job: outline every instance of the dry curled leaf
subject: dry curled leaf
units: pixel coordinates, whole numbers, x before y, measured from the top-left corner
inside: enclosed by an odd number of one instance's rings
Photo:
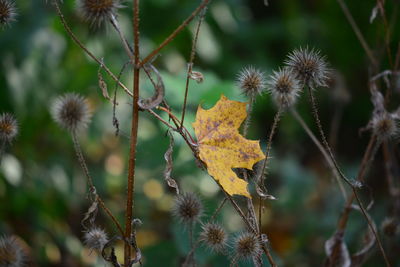
[[[232,168],[242,168],[251,169],[255,163],[265,158],[258,141],[247,140],[240,134],[238,129],[247,115],[246,110],[246,103],[228,100],[223,94],[221,98],[213,108],[206,110],[199,106],[196,116],[196,120],[193,124],[198,142],[199,156],[202,161],[206,164],[208,172],[223,188],[229,195],[242,195],[251,198],[247,188],[247,182],[237,177]]]
[[[146,99],[139,99],[138,103],[140,108],[145,109],[151,109],[157,106],[164,100],[165,94],[165,88],[164,83],[160,74],[156,68],[152,65],[148,64],[144,66],[149,72],[152,71],[155,75],[157,79],[157,83],[153,83],[154,89],[155,90],[153,96],[150,97]]]
[[[327,255],[327,260],[325,266],[344,267],[350,267],[351,265],[351,260],[349,252],[347,246],[344,241],[343,238],[343,233],[342,231],[338,231],[329,239],[325,242],[325,252]]]
[[[89,225],[93,225],[98,211],[98,201],[96,197],[95,201],[93,201],[91,205],[88,209],[88,211],[84,214],[84,218],[82,219],[81,223],[84,229],[86,229],[88,228],[86,224],[88,221]]]
[[[176,190],[176,194],[180,195],[179,194],[179,189],[178,185],[175,180],[171,177],[171,174],[173,166],[173,161],[172,156],[174,143],[174,139],[172,133],[168,132],[168,133],[170,140],[169,148],[168,149],[164,155],[164,158],[166,162],[166,166],[163,175],[164,173],[164,178],[168,185],[168,186],[173,188]]]

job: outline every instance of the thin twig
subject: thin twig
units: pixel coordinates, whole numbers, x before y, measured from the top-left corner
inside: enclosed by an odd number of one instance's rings
[[[171,130],[176,131],[178,130],[169,123],[162,118],[156,113],[152,110],[150,109],[145,110],[147,111],[157,119],[171,129]]]
[[[343,12],[351,26],[358,39],[366,53],[373,65],[376,67],[378,66],[377,61],[374,56],[370,48],[361,32],[347,6],[343,0],[337,0]]]
[[[382,245],[379,237],[373,226],[373,224],[370,219],[367,215],[363,205],[358,195],[357,191],[357,187],[353,184],[346,178],[341,170],[338,165],[330,147],[326,140],[326,139],[319,117],[315,99],[314,98],[312,88],[308,85],[308,91],[311,103],[312,108],[312,112],[325,148],[328,152],[331,159],[335,167],[341,178],[349,184],[353,192],[351,199],[355,198],[368,224],[371,231],[374,235],[376,239],[385,262],[386,266],[390,266],[385,252]],[[361,182],[358,178],[357,180]]]
[[[57,4],[57,0],[54,0],[53,3],[56,9],[56,11],[61,21],[63,26],[67,32],[68,34],[81,49],[90,57],[96,62],[100,65],[100,67],[104,69],[118,84],[128,95],[132,97],[133,96],[131,91],[123,84],[119,81],[119,80],[102,61],[92,54],[74,34],[71,29],[68,25],[60,8],[58,2]]]
[[[188,25],[203,8],[205,8],[210,0],[203,0],[202,2],[195,10],[180,26],[175,29],[173,33],[164,40],[160,45],[141,61],[138,67],[141,67],[149,61],[155,56],[159,53],[159,51],[172,41],[176,36],[178,34]]]
[[[99,195],[98,195],[94,185],[93,180],[88,169],[87,165],[80,146],[79,142],[75,133],[72,133],[72,138],[74,146],[74,149],[79,163],[86,177],[89,187],[89,192],[94,193],[95,197],[94,202],[96,199],[99,203],[101,207],[111,219],[120,232],[123,235],[123,231],[121,226],[108,208],[106,207],[104,202]]]
[[[199,245],[200,245],[201,241],[199,238],[193,245],[191,248],[191,249],[187,255],[185,260],[183,266],[187,266],[186,265],[189,261],[192,256]],[[217,215],[222,209],[227,200],[227,199],[225,196],[222,202],[221,200],[221,202],[217,208],[214,212],[212,216],[211,216],[209,221],[213,221]]]
[[[393,61],[391,56],[390,39],[390,27],[387,19],[386,14],[384,7],[384,1],[380,0],[377,0],[377,5],[381,14],[383,22],[385,37],[384,41],[388,59],[389,60],[389,64],[393,70],[394,64],[393,66]]]
[[[339,167],[338,163],[337,163],[332,151],[326,139],[319,117],[318,109],[316,105],[316,102],[314,97],[312,88],[309,86],[307,86],[308,91],[312,109],[312,113],[316,123],[323,144],[335,167],[341,178],[351,187],[353,187],[353,185],[351,181],[346,177]]]
[[[113,14],[111,14],[110,19],[110,21],[112,25],[117,32],[120,38],[124,48],[126,52],[132,63],[134,62],[134,58],[133,51],[132,47],[130,46],[121,29],[117,20]]]
[[[338,173],[331,159],[321,143],[319,141],[317,138],[309,128],[305,122],[295,109],[291,109],[291,112],[293,116],[299,123],[303,128],[304,130],[320,151],[324,157],[334,175],[339,186],[341,192],[344,199],[347,199],[347,194],[339,174]]]
[[[260,234],[260,230],[259,225],[257,222],[257,218],[255,210],[254,205],[251,198],[246,198],[247,209],[251,220],[254,227],[257,232],[257,234]],[[244,121],[243,136],[246,138],[251,119],[251,116],[253,108],[253,104],[255,100],[255,96],[254,95],[250,97],[250,99],[247,112],[247,116],[245,122]],[[242,174],[245,181],[248,182],[249,180],[248,176],[248,172],[246,169],[242,169]]]
[[[227,200],[227,197],[224,197],[224,198],[221,202],[217,208],[214,212],[212,216],[210,217],[210,221],[213,221],[218,214],[220,212]]]
[[[250,125],[251,119],[251,115],[253,110],[254,102],[255,101],[254,96],[251,96],[248,105],[247,116],[244,123],[243,124],[243,136],[246,137],[248,133],[248,130]]]
[[[205,7],[200,14],[200,16],[199,20],[197,24],[195,35],[193,39],[191,51],[188,66],[186,78],[185,92],[184,101],[182,109],[181,126],[182,129],[183,125],[183,124],[185,116],[187,102],[188,90],[189,90],[190,76],[192,72],[193,64],[195,57],[196,47],[200,30],[201,25],[204,19],[206,11]]]

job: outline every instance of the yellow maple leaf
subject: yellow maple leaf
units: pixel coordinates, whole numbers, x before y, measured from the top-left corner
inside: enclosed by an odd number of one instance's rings
[[[255,163],[265,158],[258,141],[246,140],[239,132],[239,128],[246,116],[246,103],[228,100],[223,94],[215,106],[208,110],[204,110],[200,105],[196,115],[196,119],[193,125],[198,142],[200,159],[206,164],[208,172],[223,188],[229,195],[237,194],[251,198],[247,188],[248,183],[236,175],[232,168],[244,168],[251,169]]]

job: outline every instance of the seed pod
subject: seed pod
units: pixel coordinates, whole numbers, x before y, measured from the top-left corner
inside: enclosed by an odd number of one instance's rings
[[[328,64],[327,63],[324,56],[321,56],[319,50],[304,48],[306,49],[301,48],[295,50],[289,54],[285,63],[288,67],[297,77],[303,84],[314,88],[321,86],[326,87],[327,85],[329,74]]]
[[[199,198],[193,193],[183,193],[185,194],[178,195],[175,199],[175,204],[173,210],[173,215],[180,219],[182,223],[188,224],[192,223],[196,221],[201,217],[203,210],[203,206]]]
[[[218,252],[222,252],[224,248],[226,245],[227,239],[227,235],[225,231],[222,227],[222,226],[216,223],[208,223],[202,226],[202,231],[200,235],[200,240],[208,247],[213,251]]]
[[[4,237],[0,237],[0,266],[15,267],[21,267],[26,265],[27,255],[25,249],[22,245],[22,244],[18,238],[14,236],[2,236]]]
[[[375,114],[372,119],[371,124],[374,134],[381,140],[386,140],[394,137],[398,134],[399,130],[398,126],[393,116],[389,113],[385,111],[379,114]]]
[[[252,233],[248,232],[246,232],[241,234],[234,240],[235,258],[240,259],[249,259],[256,258],[260,255],[262,251],[261,247],[260,242],[257,236]]]
[[[108,237],[106,233],[103,229],[96,227],[94,227],[85,232],[84,237],[84,244],[89,248],[92,250],[96,250],[101,251],[103,248],[109,241]]]
[[[238,86],[246,96],[250,98],[254,98],[257,94],[259,94],[264,90],[266,85],[265,74],[261,71],[251,66],[243,68],[238,74],[237,77],[237,81],[236,81]]]
[[[0,141],[10,143],[17,136],[18,132],[18,124],[16,120],[12,114],[8,113],[4,113],[0,115]]]
[[[270,78],[268,82],[268,90],[272,95],[274,101],[278,107],[284,108],[288,108],[294,105],[299,95],[301,88],[299,82],[296,78],[295,74],[287,68],[282,69],[277,70],[279,71],[274,71]]]
[[[99,26],[112,17],[110,16],[115,16],[118,9],[122,7],[119,0],[78,0],[77,4],[78,10],[82,17],[93,26]]]
[[[87,102],[85,98],[77,94],[73,93],[69,93],[64,95],[57,98],[53,103],[51,108],[51,112],[54,120],[63,128],[71,132],[71,133],[75,133],[87,127],[87,126],[90,121],[91,115],[89,111],[89,107]]]
[[[16,15],[17,15],[15,6],[15,2],[11,0],[0,0],[0,28],[4,28],[5,26],[9,26],[11,22],[15,21]]]

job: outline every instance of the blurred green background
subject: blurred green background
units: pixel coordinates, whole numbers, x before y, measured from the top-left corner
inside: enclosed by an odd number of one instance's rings
[[[13,112],[19,121],[20,131],[19,136],[3,157],[0,169],[0,234],[15,234],[24,239],[31,248],[36,266],[105,266],[105,262],[83,246],[81,220],[88,207],[84,177],[75,156],[70,136],[52,121],[49,111],[52,99],[66,92],[78,92],[88,98],[93,112],[93,119],[87,132],[79,137],[98,191],[122,223],[124,217],[131,102],[120,90],[118,98],[117,116],[120,122],[121,135],[115,138],[112,122],[112,105],[103,98],[97,82],[98,66],[81,51],[66,34],[52,6],[41,0],[17,1],[18,21],[0,31],[0,112]],[[356,173],[370,133],[359,134],[359,129],[367,125],[373,110],[368,89],[369,61],[336,1],[326,0],[271,0],[268,7],[260,0],[216,0],[211,3],[200,34],[194,70],[202,72],[205,78],[203,84],[191,83],[185,126],[191,131],[198,103],[208,108],[214,105],[222,93],[234,100],[247,101],[235,84],[236,74],[245,66],[252,65],[263,70],[268,75],[281,66],[287,54],[294,49],[307,46],[319,49],[342,79],[329,89],[321,89],[316,92],[320,104],[321,120],[346,174],[352,178]],[[324,242],[333,234],[344,203],[337,185],[318,150],[291,115],[284,114],[273,144],[267,187],[278,200],[267,202],[263,219],[263,231],[269,235],[274,257],[281,266],[322,266],[325,257]],[[169,142],[165,126],[142,111],[140,116],[135,203],[135,216],[144,222],[138,231],[138,243],[143,253],[144,266],[177,266],[189,250],[187,233],[170,212],[175,193],[163,181],[164,158]],[[141,1],[141,55],[147,55],[193,11],[200,1],[168,0]],[[180,116],[184,93],[185,75],[195,23],[191,23],[169,46],[162,50],[154,63],[160,71],[166,85],[166,98],[176,115]],[[65,0],[62,9],[73,30],[83,43],[117,73],[127,60],[117,35],[110,26],[100,30],[91,29],[76,12],[75,1]],[[224,197],[210,176],[197,168],[191,152],[177,134],[175,139],[173,175],[182,190],[198,192],[204,202],[206,216],[211,214]],[[380,16],[370,25],[369,19],[375,0],[347,1],[355,20],[381,62],[380,70],[389,68],[385,54],[383,25]],[[367,181],[376,202],[370,212],[378,227],[391,210],[381,151],[379,150]],[[263,149],[276,110],[268,94],[258,96],[253,113],[249,138],[260,139]],[[353,211],[345,239],[352,253],[359,248],[366,224],[361,215]],[[218,218],[233,238],[244,228],[240,218],[228,204]],[[201,266],[229,266],[228,256],[215,255],[202,246],[195,257]],[[124,1],[125,8],[119,11],[119,21],[127,37],[132,40],[131,17],[131,1]],[[399,238],[383,236],[383,242],[392,261],[398,264]],[[316,133],[307,99],[303,95],[298,104],[298,111]],[[390,44],[394,54],[400,39],[399,19],[392,19],[393,31]],[[101,211],[96,221],[111,234],[117,231]],[[398,1],[387,0],[385,6],[389,19],[397,16]],[[365,266],[383,266],[380,254],[376,251]],[[131,88],[132,74],[128,69],[121,80]],[[143,96],[151,95],[151,85],[146,81],[141,88]],[[340,120],[337,134],[330,135],[334,118]],[[398,139],[390,143],[399,161]],[[115,83],[104,74],[110,90],[114,89]],[[398,91],[393,94],[393,107],[398,107]]]

